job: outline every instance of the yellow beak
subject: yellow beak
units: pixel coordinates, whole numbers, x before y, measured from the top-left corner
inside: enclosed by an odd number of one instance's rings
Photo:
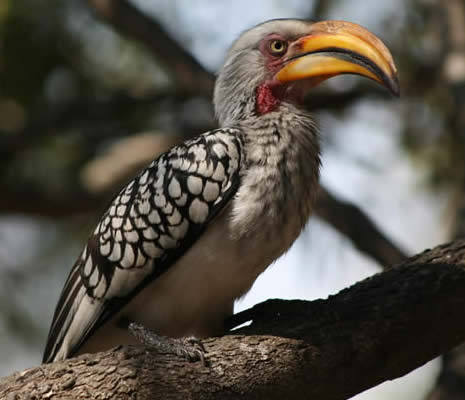
[[[283,68],[278,71],[275,77],[279,82],[284,83],[304,79],[312,78],[311,81],[314,86],[331,77],[342,74],[355,74],[364,76],[377,82],[385,87],[395,95],[399,96],[399,86],[397,72],[391,53],[379,38],[364,28],[356,24],[342,21],[323,21],[312,25],[310,34],[299,39],[290,45],[288,58]]]

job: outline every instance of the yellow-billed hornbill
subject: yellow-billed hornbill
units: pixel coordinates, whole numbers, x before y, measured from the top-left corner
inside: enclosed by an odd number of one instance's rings
[[[340,21],[311,22],[292,19],[266,21],[245,32],[234,42],[218,75],[214,95],[214,105],[221,128],[205,133],[183,143],[157,158],[117,195],[92,234],[70,273],[56,308],[44,355],[44,362],[64,359],[83,352],[93,352],[136,341],[127,329],[127,321],[133,321],[153,330],[156,334],[177,337],[192,335],[204,337],[221,333],[224,319],[232,313],[234,300],[246,293],[260,273],[290,247],[309,219],[318,189],[320,147],[315,122],[301,102],[312,87],[331,77],[342,74],[357,74],[376,81],[395,94],[399,92],[396,68],[389,51],[377,37],[358,25]]]

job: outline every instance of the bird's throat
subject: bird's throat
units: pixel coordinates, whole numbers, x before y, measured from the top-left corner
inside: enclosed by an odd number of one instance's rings
[[[279,106],[281,102],[280,91],[277,87],[274,87],[268,83],[264,83],[257,88],[256,93],[256,110],[259,115],[263,115],[275,110]]]

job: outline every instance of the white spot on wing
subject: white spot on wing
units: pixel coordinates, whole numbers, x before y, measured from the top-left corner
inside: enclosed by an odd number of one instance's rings
[[[144,201],[140,203],[139,204],[138,208],[140,213],[143,215],[147,215],[150,211],[150,204],[148,201]]]
[[[139,184],[142,185],[146,184],[149,174],[149,172],[147,169],[142,175],[139,180]]]
[[[214,173],[212,177],[214,180],[219,181],[223,181],[225,178],[225,171],[223,166],[222,163],[218,162]]]
[[[165,249],[170,249],[176,246],[176,240],[167,235],[161,235],[160,239],[159,240],[159,244]]]
[[[154,201],[155,201],[155,205],[160,208],[164,207],[166,203],[166,199],[165,196],[159,193],[158,192],[155,196]]]
[[[211,162],[205,162],[203,163],[202,164],[203,169],[202,171],[202,175],[207,178],[211,177],[214,171],[213,168],[213,163]]]
[[[106,229],[108,230],[104,231],[102,235],[101,235],[104,239],[105,241],[109,239],[111,235],[111,233],[110,229]]]
[[[189,208],[189,216],[191,220],[195,223],[203,223],[206,219],[208,215],[208,205],[204,202],[196,198],[192,202]]]
[[[147,184],[145,185],[141,185],[139,188],[139,193],[144,194],[145,194],[148,189],[148,185]]]
[[[192,175],[187,178],[187,186],[189,191],[194,195],[199,195],[202,191],[203,186],[201,177],[193,176]]]
[[[216,143],[212,146],[213,153],[214,152],[215,152],[218,158],[223,158],[226,153],[225,148],[222,144]]]
[[[158,248],[153,242],[149,242],[145,241],[143,243],[143,249],[145,253],[149,256],[153,258],[155,258],[159,256],[163,253],[162,249]]]
[[[134,266],[135,258],[134,250],[133,249],[131,245],[127,244],[126,244],[123,258],[121,259],[120,263],[123,268],[129,268]]]
[[[187,232],[189,225],[187,219],[184,219],[180,225],[174,226],[169,227],[168,229],[171,235],[179,240],[183,238]]]
[[[142,253],[141,250],[137,250],[137,255],[135,265],[136,267],[140,267],[144,265],[146,261],[146,259]]]
[[[177,198],[181,196],[181,187],[179,181],[174,177],[173,177],[168,187],[168,191],[169,195],[173,198]]]
[[[161,221],[160,216],[157,210],[155,209],[153,210],[152,210],[148,216],[149,222],[152,224],[159,224]]]
[[[205,149],[203,146],[197,145],[198,146],[193,146],[193,147],[190,152],[190,153],[194,153],[197,160],[200,160],[205,159],[207,154]]]
[[[187,197],[186,193],[183,193],[181,197],[180,198],[175,200],[176,204],[181,207],[185,205],[187,201]]]
[[[204,188],[203,192],[203,196],[205,200],[205,201],[210,202],[214,201],[218,196],[219,194],[219,185],[216,183],[211,181],[207,181]]]
[[[109,241],[104,244],[100,246],[100,253],[104,256],[108,256],[110,254],[111,248],[110,242]]]
[[[116,230],[114,235],[115,241],[120,242],[123,240],[122,233],[122,231],[120,230]]]
[[[174,210],[172,214],[173,215],[167,216],[168,223],[171,225],[178,225],[181,221],[182,216],[181,215],[178,210],[179,209],[174,209]]]
[[[107,215],[103,221],[101,222],[102,224],[103,229],[106,230],[109,225],[111,220],[109,216]]]
[[[237,147],[232,143],[228,141],[227,144],[228,149],[228,153],[231,159],[238,159],[239,157],[238,150],[237,152]]]
[[[150,227],[149,227],[143,231],[143,237],[149,240],[153,240],[158,238],[158,235],[155,230]]]
[[[139,217],[139,218],[134,219],[135,225],[138,229],[145,229],[147,226],[147,224],[144,219]]]
[[[113,262],[119,261],[121,257],[121,245],[118,243],[114,243],[112,252],[108,259]]]
[[[117,229],[121,228],[121,227],[123,223],[123,218],[117,217],[115,217],[111,219],[111,221],[113,229]]]
[[[130,195],[126,194],[123,194],[121,197],[121,202],[122,204],[126,204],[128,203],[130,199]]]
[[[90,277],[89,280],[89,284],[91,287],[95,287],[96,286],[98,282],[99,274],[98,268],[95,268],[93,273]]]
[[[169,202],[167,203],[166,204],[164,208],[163,206],[162,212],[166,215],[168,215],[172,213],[173,211],[173,205]]]
[[[126,218],[123,228],[125,231],[129,231],[133,230],[133,227],[132,222],[130,218]]]
[[[139,236],[137,231],[136,230],[132,230],[132,231],[127,232],[126,231],[124,235],[127,241],[131,243],[134,243],[138,241],[139,240]]]
[[[89,276],[92,271],[93,267],[93,264],[91,256],[89,255],[87,258],[84,268],[84,270],[83,272],[85,276]]]

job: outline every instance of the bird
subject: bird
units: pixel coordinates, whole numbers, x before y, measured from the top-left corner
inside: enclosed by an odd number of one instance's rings
[[[128,321],[140,324],[158,335],[176,338],[191,336],[202,338],[223,334],[225,319],[233,313],[234,302],[249,290],[257,277],[292,245],[309,220],[317,196],[320,164],[320,145],[319,132],[313,116],[305,107],[304,97],[312,95],[312,89],[325,80],[341,74],[356,74],[376,82],[395,95],[399,94],[398,74],[391,53],[379,38],[358,24],[342,21],[310,21],[295,19],[277,19],[264,22],[245,31],[233,43],[216,78],[213,100],[219,128],[199,135],[174,147],[154,160],[116,195],[98,223],[73,266],[65,283],[55,310],[43,356],[44,363],[64,360],[80,354],[98,352],[120,345],[138,343],[128,331]]]

